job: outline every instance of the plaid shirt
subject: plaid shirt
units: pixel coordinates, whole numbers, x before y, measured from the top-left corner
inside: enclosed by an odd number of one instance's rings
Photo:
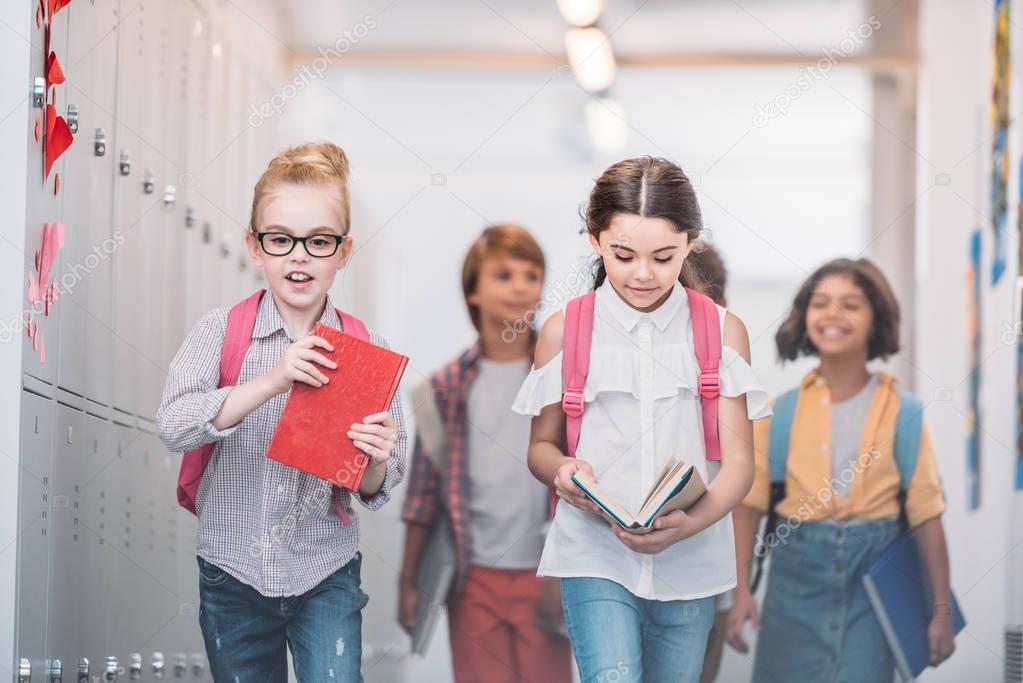
[[[471,539],[469,531],[469,514],[470,491],[467,444],[467,400],[470,388],[479,373],[480,345],[478,340],[451,363],[430,377],[434,398],[443,425],[446,456],[444,471],[438,471],[434,461],[426,451],[418,434],[415,439],[411,467],[402,514],[402,521],[431,527],[442,505],[449,516],[455,542],[456,570],[455,586],[459,588],[463,585],[470,562],[471,552]],[[536,335],[532,334],[531,361],[535,350]]]
[[[355,514],[349,527],[343,525],[332,497],[332,483],[264,457],[289,394],[276,395],[235,425],[219,431],[212,424],[232,387],[218,388],[220,355],[225,336],[228,309],[216,309],[201,319],[186,339],[171,364],[157,419],[160,436],[171,451],[184,452],[214,441],[218,445],[204,473],[197,497],[197,554],[270,598],[303,594],[350,561],[358,549],[360,524]],[[270,371],[293,340],[269,292],[261,299],[254,327],[252,342],[241,369],[239,385]],[[407,438],[400,401],[397,394],[389,409],[400,432],[380,491],[365,500],[356,492],[341,490],[341,503],[349,509],[353,497],[369,510],[377,510],[389,500],[392,489],[402,479],[406,464]],[[341,323],[329,297],[319,322],[341,330]],[[371,334],[372,343],[386,347],[385,339]]]

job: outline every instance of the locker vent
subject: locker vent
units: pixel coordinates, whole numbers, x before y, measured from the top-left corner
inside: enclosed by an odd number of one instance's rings
[[[1004,679],[1005,683],[1023,683],[1023,624],[1007,626],[1005,632],[1005,671]]]

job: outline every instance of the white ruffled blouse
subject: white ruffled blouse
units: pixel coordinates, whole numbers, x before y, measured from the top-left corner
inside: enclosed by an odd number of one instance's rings
[[[589,461],[602,488],[633,513],[637,511],[646,492],[671,456],[695,465],[706,481],[711,481],[721,466],[706,460],[697,383],[699,367],[694,348],[688,301],[684,288],[677,283],[666,301],[656,310],[645,314],[629,306],[607,281],[596,290],[590,369],[584,388],[585,409],[576,457]],[[601,518],[559,501],[538,568],[539,576],[603,578],[616,581],[638,597],[661,600],[693,599],[719,594],[735,586],[736,578],[732,522],[730,513],[705,530],[654,555],[637,554],[623,545]],[[720,369],[722,396],[745,396],[749,420],[771,416],[768,397],[750,366],[734,349],[723,345]],[[562,353],[540,368],[531,369],[512,407],[516,413],[536,416],[545,406],[562,402]],[[718,307],[723,340],[726,309]]]

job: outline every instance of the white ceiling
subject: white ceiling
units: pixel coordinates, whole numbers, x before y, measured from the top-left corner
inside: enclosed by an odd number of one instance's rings
[[[360,39],[352,42],[351,49],[376,51],[421,50],[528,52],[545,51],[558,56],[564,51],[563,40],[566,27],[552,0],[308,0],[280,3],[278,10],[292,49],[310,49],[333,45],[359,28]],[[609,35],[617,54],[660,52],[707,51],[773,52],[819,56],[825,48],[837,46],[848,33],[867,21],[862,0],[608,0],[600,25]]]

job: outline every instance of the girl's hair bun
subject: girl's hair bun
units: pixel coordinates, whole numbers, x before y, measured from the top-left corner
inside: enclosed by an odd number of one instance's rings
[[[269,191],[281,184],[316,185],[334,186],[338,190],[341,209],[343,233],[347,233],[350,225],[349,160],[344,150],[332,143],[325,141],[302,144],[288,148],[272,159],[255,186],[250,221],[250,231],[257,231],[259,211]]]

